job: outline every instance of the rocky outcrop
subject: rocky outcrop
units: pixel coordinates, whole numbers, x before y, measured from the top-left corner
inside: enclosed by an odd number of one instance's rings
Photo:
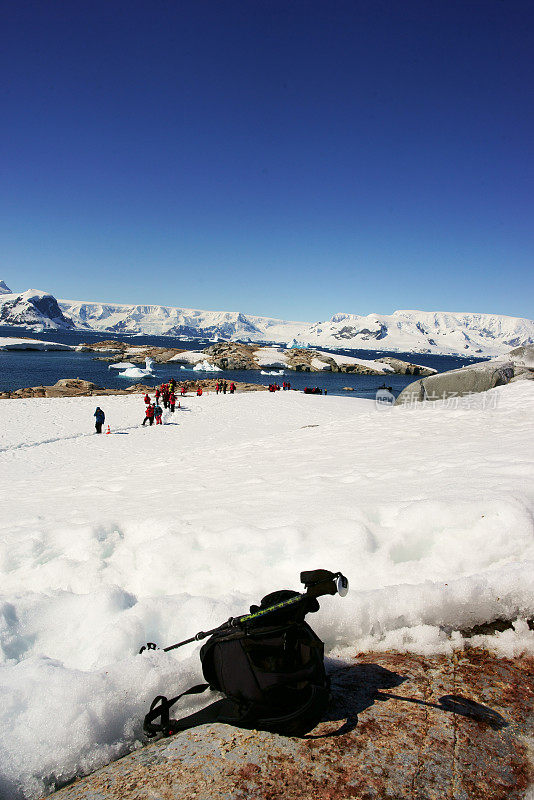
[[[534,380],[534,345],[529,345],[511,350],[506,358],[500,357],[488,361],[480,362],[455,370],[427,377],[408,385],[397,397],[396,405],[402,405],[427,400],[445,399],[449,397],[458,397],[486,391],[495,387],[519,380]]]
[[[395,373],[398,374],[420,376],[428,376],[436,374],[437,370],[408,362],[392,357],[385,357],[377,359],[378,362],[387,364],[392,367]]]
[[[258,365],[254,360],[254,353],[258,348],[255,346],[234,342],[225,342],[227,341],[214,344],[204,349],[203,352],[208,358],[209,363],[224,370],[240,370],[259,369]]]
[[[41,386],[21,388],[16,390],[0,393],[0,399],[11,399],[39,397],[68,397],[102,395],[112,395],[119,394],[126,395],[135,392],[145,391],[151,388],[138,385],[125,390],[109,389],[98,386],[92,382],[78,378],[74,379],[59,379],[56,384],[49,386]]]
[[[517,348],[509,352],[506,358],[500,357],[490,360],[421,380],[411,384],[402,391],[397,399],[396,404],[400,405],[422,400],[442,399],[452,396],[459,396],[486,391],[497,386],[518,381],[534,380],[534,344]]]
[[[376,375],[383,375],[392,371],[401,374],[428,375],[434,374],[435,370],[393,358],[384,358],[373,361],[364,361],[360,359],[331,355],[326,352],[307,348],[290,348],[277,352],[277,367],[300,372],[319,372],[324,371]],[[159,363],[165,363],[169,361],[190,365],[195,362],[188,357],[191,352],[183,349],[133,345],[125,342],[113,340],[106,340],[101,342],[79,344],[76,349],[80,351],[98,353],[97,359],[113,363],[117,363],[125,360],[135,363],[144,363],[146,356]],[[256,354],[264,349],[257,345],[226,341],[221,341],[205,348],[197,353],[201,361],[200,352],[208,363],[223,370],[258,370],[265,369],[265,362],[259,364]],[[382,363],[387,367],[382,369]]]
[[[289,348],[276,353],[276,367],[301,372],[318,372],[325,371],[377,375],[383,375],[392,371],[402,374],[433,374],[433,370],[396,359],[382,359],[373,362],[344,356],[331,355],[326,352],[307,348]],[[135,363],[144,363],[146,356],[159,363],[165,363],[169,361],[191,365],[196,362],[190,358],[192,352],[183,349],[133,345],[125,342],[113,340],[106,340],[101,342],[79,344],[76,349],[80,351],[98,353],[96,359],[112,363],[117,363],[125,360]],[[221,341],[196,352],[199,361],[205,359],[210,364],[224,370],[259,370],[267,368],[264,360],[260,365],[257,355],[259,351],[266,352],[260,345],[226,341]],[[387,367],[382,368],[382,361]]]
[[[374,375],[384,375],[385,371],[378,364],[374,369],[370,364],[359,363],[358,360],[349,358],[337,359],[324,352],[306,348],[306,349],[293,348],[285,352],[287,363],[287,368],[297,371],[314,372],[320,372],[326,370],[334,372],[363,374]]]
[[[101,353],[101,352],[117,354],[118,353],[122,353],[132,345],[127,345],[125,342],[112,340],[104,340],[104,341],[93,343],[82,343],[76,346],[76,350],[80,352],[90,352]]]
[[[205,798],[212,800],[350,800],[376,800],[408,798],[431,800],[450,798],[472,800],[523,800],[533,773],[526,742],[534,733],[530,681],[534,660],[525,656],[510,661],[473,647],[447,655],[427,656],[391,652],[355,653],[351,660],[330,663],[333,699],[327,718],[304,738],[291,738],[218,724],[203,726],[144,747],[52,795],[52,800],[194,800]]]
[[[396,405],[401,405],[420,401],[445,399],[449,397],[458,397],[486,391],[495,387],[509,383],[514,375],[514,369],[511,363],[505,363],[498,365],[492,362],[482,362],[454,370],[438,374],[415,382],[404,388],[397,398]]]
[[[147,357],[151,358],[158,363],[165,363],[184,351],[182,348],[172,348],[160,347],[149,345],[133,345],[121,341],[109,340],[95,343],[82,343],[75,348],[81,352],[91,352],[101,354],[94,360],[100,360],[112,363],[116,363],[126,359],[134,363],[144,364]]]
[[[13,391],[0,392],[0,399],[18,399],[52,397],[71,397],[117,395],[129,395],[139,393],[146,393],[153,394],[155,387],[142,384],[136,384],[124,389],[114,389],[100,387],[89,381],[77,378],[75,379],[61,379],[52,386],[41,386],[21,388]],[[207,379],[176,382],[178,388],[184,386],[186,391],[195,393],[199,387],[208,392],[215,391],[216,380]],[[261,384],[254,384],[243,382],[235,382],[236,392],[264,391],[268,388]]]

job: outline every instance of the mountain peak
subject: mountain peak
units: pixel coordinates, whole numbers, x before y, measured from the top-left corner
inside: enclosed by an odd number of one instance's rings
[[[0,294],[11,294],[12,292],[11,290],[3,280],[0,280]]]

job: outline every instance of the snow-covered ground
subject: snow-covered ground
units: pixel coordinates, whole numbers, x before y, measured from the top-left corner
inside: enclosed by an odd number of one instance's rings
[[[73,350],[74,347],[67,345],[54,342],[28,338],[4,337],[0,337],[0,350],[32,350],[55,351],[53,350],[64,351]]]
[[[285,368],[287,365],[288,355],[289,355],[288,351],[281,348],[273,347],[262,347],[254,352],[254,358],[260,367],[265,368]]]
[[[144,406],[141,396],[16,400],[0,402],[0,590],[0,798],[40,797],[58,781],[86,772],[130,750],[140,738],[142,718],[155,694],[175,695],[200,679],[198,646],[172,652],[136,652],[148,640],[165,646],[244,612],[265,593],[278,588],[299,588],[299,571],[321,567],[343,571],[352,582],[348,598],[326,597],[310,622],[325,640],[329,654],[342,656],[344,648],[396,648],[427,652],[444,651],[461,642],[457,629],[498,618],[520,619],[514,630],[485,640],[510,656],[532,646],[534,635],[522,621],[534,612],[534,384],[524,381],[488,392],[491,403],[473,402],[473,398],[378,410],[372,401],[289,392],[191,396],[163,427],[141,428]],[[103,407],[113,435],[93,435],[93,413],[97,403]]]

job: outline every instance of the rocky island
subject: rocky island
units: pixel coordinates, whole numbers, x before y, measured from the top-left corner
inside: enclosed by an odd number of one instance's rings
[[[127,361],[135,363],[143,363],[148,356],[158,363],[172,362],[193,367],[202,364],[222,370],[289,370],[301,372],[323,372],[327,371],[384,376],[388,374],[410,374],[423,377],[435,374],[437,370],[386,356],[376,360],[369,360],[306,348],[286,348],[262,346],[237,342],[224,341],[213,344],[200,351],[142,345],[132,345],[125,342],[113,340],[106,340],[101,342],[80,344],[75,348],[79,351],[96,353],[99,359],[112,363]]]

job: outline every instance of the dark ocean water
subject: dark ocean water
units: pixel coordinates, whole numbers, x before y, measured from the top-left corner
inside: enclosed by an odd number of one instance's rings
[[[0,391],[12,390],[28,386],[51,385],[61,378],[81,378],[109,388],[126,388],[134,383],[140,382],[154,386],[173,377],[177,380],[211,378],[220,374],[227,380],[243,381],[267,385],[273,382],[281,383],[285,380],[290,380],[292,388],[299,389],[316,386],[327,390],[329,394],[363,397],[372,397],[377,388],[384,382],[397,394],[416,378],[412,376],[393,375],[384,377],[380,376],[352,375],[345,373],[297,373],[288,370],[282,375],[263,375],[254,370],[207,373],[180,368],[178,364],[155,365],[155,375],[151,378],[129,380],[119,377],[116,370],[109,369],[107,362],[94,360],[94,354],[64,351],[54,352],[26,351],[0,352]],[[0,336],[22,336],[72,345],[113,339],[127,341],[132,344],[144,344],[193,350],[205,348],[209,343],[203,339],[183,341],[173,337],[115,335],[106,333],[66,332],[53,331],[34,334],[26,329],[0,327]],[[436,369],[442,372],[472,363],[481,359],[423,354],[395,353],[388,351],[338,349],[328,351],[365,359],[374,359],[389,355]],[[354,391],[350,392],[344,391],[344,387],[351,387]]]

